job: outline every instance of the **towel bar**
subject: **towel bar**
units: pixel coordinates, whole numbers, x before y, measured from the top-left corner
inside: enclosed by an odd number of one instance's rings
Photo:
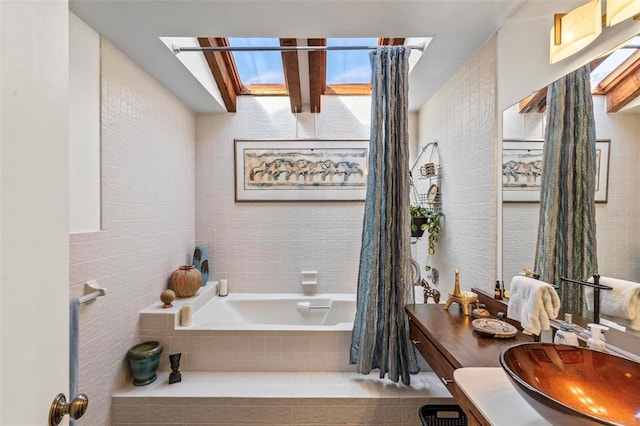
[[[586,281],[584,281],[569,279],[565,277],[561,277],[561,281],[569,282],[585,286],[594,287],[594,303],[593,307],[594,317],[594,322],[599,324],[600,320],[600,315],[599,311],[600,305],[600,290],[612,290],[612,287],[604,285],[599,283],[600,275],[596,274],[593,275],[594,281],[593,283]]]
[[[80,304],[91,303],[97,299],[98,297],[105,296],[107,290],[106,288],[98,287],[96,281],[92,280],[84,284],[84,290],[85,294],[78,298]]]

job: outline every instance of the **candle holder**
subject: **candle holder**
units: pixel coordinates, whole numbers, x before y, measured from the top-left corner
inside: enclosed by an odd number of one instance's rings
[[[456,268],[455,273],[455,283],[453,292],[449,292],[449,296],[447,301],[444,306],[445,311],[446,309],[447,311],[452,303],[458,303],[462,308],[465,315],[469,317],[469,304],[478,302],[478,297],[476,293],[470,292],[465,292],[461,291],[460,287],[459,274],[459,270],[460,269]]]

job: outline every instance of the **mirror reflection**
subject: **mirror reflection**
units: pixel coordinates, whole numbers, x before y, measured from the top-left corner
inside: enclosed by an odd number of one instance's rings
[[[591,62],[591,81],[596,129],[596,215],[598,271],[600,276],[640,283],[640,174],[637,170],[640,160],[640,36],[623,46]],[[545,87],[503,112],[503,163],[502,178],[503,200],[503,275],[506,285],[513,276],[523,273],[524,268],[534,269],[538,233],[542,148],[547,117]],[[627,332],[640,335],[640,317],[635,321],[622,322]]]

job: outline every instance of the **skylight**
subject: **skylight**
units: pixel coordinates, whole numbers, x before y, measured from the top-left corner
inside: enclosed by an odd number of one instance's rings
[[[640,44],[640,36],[639,36],[632,39],[625,47],[617,49],[612,53],[600,64],[591,73],[590,81],[592,90],[596,90],[598,86],[601,82],[627,59],[637,51]]]
[[[338,50],[325,50],[321,47],[360,46],[364,47],[409,45],[426,47],[432,39],[395,37],[377,38],[265,38],[211,37],[184,38],[162,37],[164,44],[175,53],[200,51],[199,55],[180,60],[229,112],[235,112],[237,107],[236,97],[245,95],[266,96],[288,96],[293,113],[308,111],[321,112],[321,97],[325,95],[351,96],[356,95],[371,95],[371,68],[368,49]],[[413,49],[409,58],[410,71],[416,64],[424,49]],[[238,48],[279,48],[272,50],[234,50]],[[210,75],[200,71],[210,70]],[[309,46],[321,48],[304,49]],[[303,48],[296,51],[295,46]],[[287,48],[281,51],[280,46]]]
[[[233,56],[241,81],[245,86],[260,85],[284,85],[285,81],[281,53],[277,51],[233,51]],[[228,38],[229,45],[235,47],[280,46],[279,38]]]
[[[371,68],[368,50],[348,50],[344,51],[327,51],[326,85],[332,85],[357,84],[369,84],[371,81]],[[376,46],[378,43],[378,38],[327,38],[327,46]]]

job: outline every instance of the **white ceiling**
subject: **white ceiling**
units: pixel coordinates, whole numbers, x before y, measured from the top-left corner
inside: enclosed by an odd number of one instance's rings
[[[448,79],[501,25],[525,0],[248,0],[70,0],[70,9],[93,29],[105,37],[172,92],[195,112],[225,112],[211,95],[174,56],[160,40],[160,36],[279,37],[309,38],[340,37],[433,37],[433,40],[410,75],[410,110],[418,110]]]

